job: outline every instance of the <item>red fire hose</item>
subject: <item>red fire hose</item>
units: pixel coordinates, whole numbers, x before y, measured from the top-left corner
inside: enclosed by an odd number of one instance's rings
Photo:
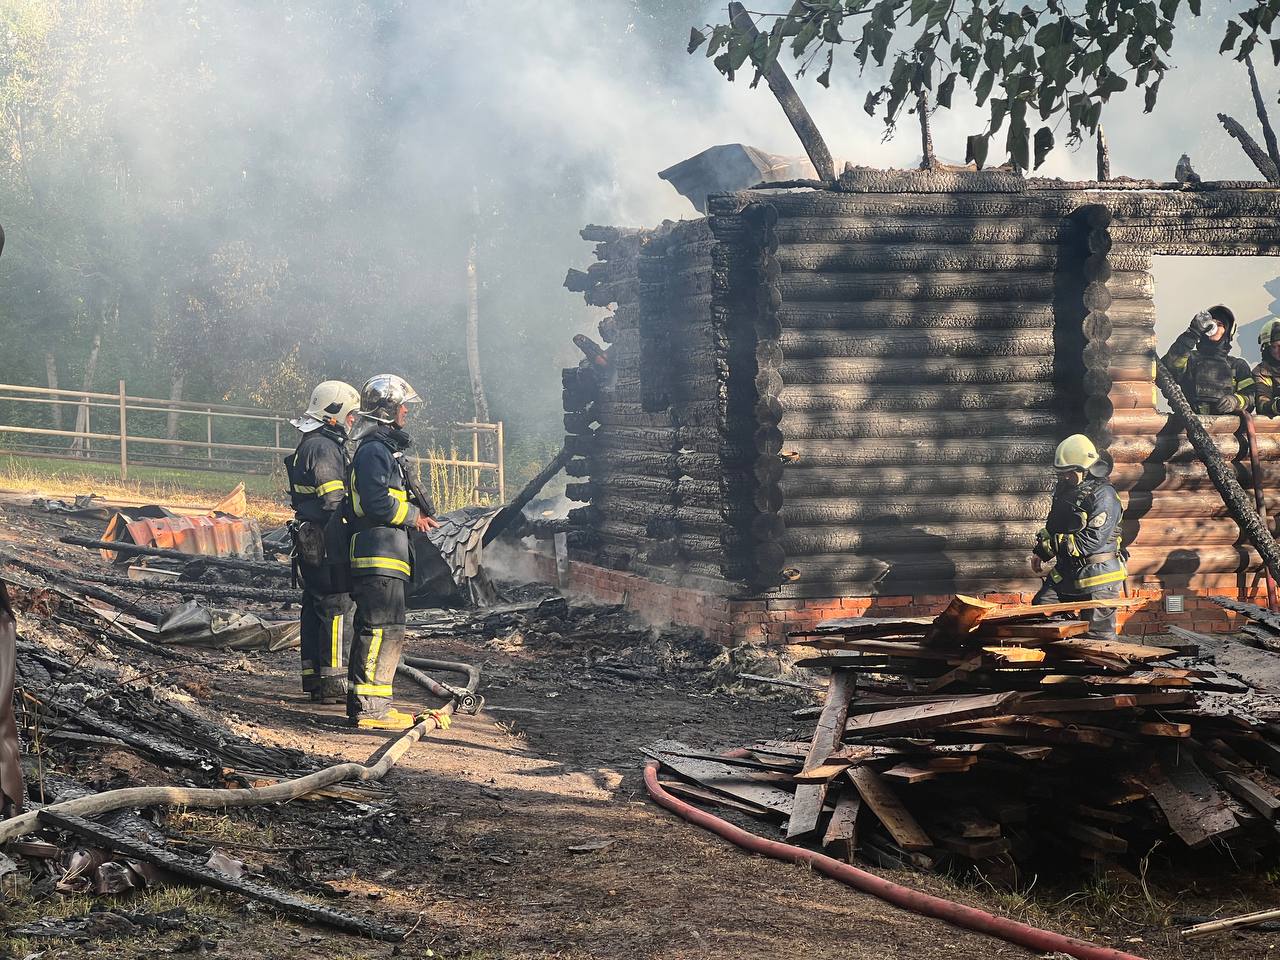
[[[1096,945],[1041,929],[904,887],[812,850],[760,837],[679,799],[665,790],[658,781],[656,761],[650,761],[644,769],[645,787],[655,802],[682,817],[751,852],[795,863],[803,863],[862,892],[870,894],[899,907],[1040,952],[1061,952],[1082,960],[1144,960],[1136,955]]]
[[[1257,448],[1257,437],[1253,417],[1247,410],[1240,410],[1239,415],[1246,430],[1251,462],[1251,471],[1257,512],[1262,525],[1268,526],[1260,463]],[[1275,611],[1277,603],[1276,583],[1270,566],[1264,563],[1269,610]]]

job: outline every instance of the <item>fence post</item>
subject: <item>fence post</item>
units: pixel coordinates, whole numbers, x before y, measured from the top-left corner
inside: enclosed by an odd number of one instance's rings
[[[496,424],[497,472],[498,498],[499,503],[505,503],[505,468],[504,433],[503,422],[499,420]]]
[[[274,420],[275,447],[279,449],[281,445],[280,426],[280,420]]]
[[[207,460],[212,463],[212,412],[211,408],[206,408],[207,415],[206,419],[207,425],[206,437],[207,441]]]
[[[120,470],[121,482],[127,481],[128,477],[126,405],[126,389],[125,382],[122,378],[118,383],[119,395],[119,424]]]
[[[90,455],[92,451],[91,439],[88,435],[92,433],[91,418],[91,409],[86,403],[85,410],[85,450],[87,459],[93,459]]]
[[[471,500],[476,503],[480,502],[480,485],[481,473],[480,468],[476,467],[471,469],[473,489]],[[480,458],[479,429],[472,429],[472,462],[479,462]]]

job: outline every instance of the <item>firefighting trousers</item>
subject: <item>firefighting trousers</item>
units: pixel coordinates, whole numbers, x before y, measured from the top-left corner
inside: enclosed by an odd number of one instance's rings
[[[1051,581],[1047,579],[1034,597],[1032,603],[1038,605],[1094,599],[1115,599],[1121,596],[1121,587],[1119,583],[1107,584],[1082,593],[1075,593],[1063,590]],[[1090,626],[1088,635],[1097,639],[1117,640],[1116,609],[1103,607],[1086,610]]]
[[[340,696],[344,694],[348,670],[347,661],[352,642],[354,605],[346,586],[345,569],[328,564],[315,566],[299,561],[298,566],[303,588],[300,619],[302,686],[304,692],[316,692],[325,696]]]
[[[353,718],[383,715],[391,706],[394,678],[402,655],[405,638],[405,581],[398,578],[373,575],[352,577],[352,593],[355,603],[355,634],[348,670],[348,714]]]

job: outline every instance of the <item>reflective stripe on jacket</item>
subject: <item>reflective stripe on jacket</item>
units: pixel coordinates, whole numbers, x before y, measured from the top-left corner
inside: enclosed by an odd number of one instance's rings
[[[1127,576],[1121,545],[1122,508],[1114,487],[1103,478],[1089,477],[1075,489],[1061,487],[1056,491],[1048,522],[1037,535],[1034,552],[1042,561],[1057,560],[1048,578],[1067,592],[1082,593],[1123,581]]]
[[[386,430],[380,429],[362,442],[353,459],[349,477],[349,524],[353,532],[347,552],[352,575],[377,575],[411,579],[412,560],[407,530],[415,524],[420,512],[409,500],[402,461]]]
[[[1256,410],[1259,415],[1273,417],[1280,415],[1280,409],[1277,408],[1276,381],[1280,376],[1280,366],[1275,365],[1265,357],[1253,370]]]
[[[346,495],[347,460],[344,445],[345,436],[334,429],[326,426],[306,434],[293,454],[285,458],[291,504],[298,519],[325,523],[328,516],[341,507]]]

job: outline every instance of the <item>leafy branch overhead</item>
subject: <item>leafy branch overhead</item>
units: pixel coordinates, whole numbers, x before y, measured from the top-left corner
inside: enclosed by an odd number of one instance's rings
[[[1012,164],[1020,170],[1038,168],[1055,144],[1055,132],[1066,119],[1068,144],[1096,132],[1104,105],[1114,95],[1132,87],[1144,90],[1146,112],[1154,109],[1165,73],[1170,66],[1177,22],[1200,16],[1202,0],[1053,0],[1025,5],[953,0],[796,0],[787,14],[761,17],[760,33],[754,38],[726,23],[691,32],[689,53],[706,45],[706,54],[730,80],[750,61],[757,83],[761,72],[787,49],[799,64],[798,77],[820,62],[819,84],[829,85],[838,46],[850,44],[860,73],[869,70],[883,81],[869,93],[864,106],[868,114],[882,116],[891,134],[904,108],[913,108],[921,91],[930,91],[937,106],[949,109],[957,82],[971,86],[979,106],[990,110],[984,129],[968,137],[966,160],[985,165],[992,140],[1004,130],[1004,147]],[[1244,61],[1264,38],[1269,40],[1273,59],[1280,65],[1280,39],[1269,38],[1280,10],[1280,0],[1254,0],[1228,19],[1219,51]]]

